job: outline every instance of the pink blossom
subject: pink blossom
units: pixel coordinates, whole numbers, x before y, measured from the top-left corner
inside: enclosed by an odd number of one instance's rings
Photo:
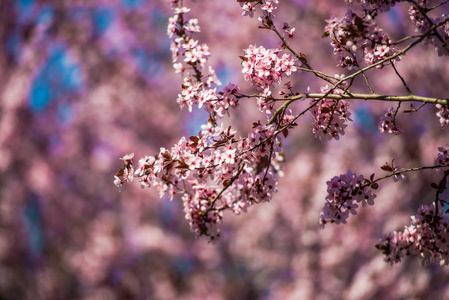
[[[200,32],[200,26],[198,24],[198,19],[190,19],[186,25],[185,24],[185,29],[191,32]]]
[[[252,2],[247,2],[243,3],[240,3],[240,4],[242,7],[243,11],[242,15],[244,16],[248,16],[252,18],[253,18],[254,14],[255,8],[251,3]]]

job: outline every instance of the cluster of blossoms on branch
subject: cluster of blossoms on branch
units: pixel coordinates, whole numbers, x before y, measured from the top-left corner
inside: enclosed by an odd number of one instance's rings
[[[445,172],[449,170],[449,144],[442,147],[438,147],[438,151],[439,151],[438,155],[435,160],[435,166],[444,166],[436,170],[440,172]]]
[[[398,2],[402,1],[404,0],[346,0],[347,3],[351,4],[357,1],[360,5],[365,14],[368,14],[374,17],[375,17],[380,13],[384,12],[389,11],[391,7],[395,5],[397,1]]]
[[[410,5],[408,12],[412,22],[416,28],[416,32],[420,34],[424,34],[431,29],[433,25],[438,23],[445,22],[444,26],[441,26],[432,31],[426,38],[426,41],[433,45],[439,56],[444,55],[449,55],[449,50],[448,46],[449,40],[449,14],[444,14],[438,17],[433,19],[424,13],[428,10],[426,6],[414,5]]]
[[[443,129],[449,131],[449,106],[440,104],[437,104],[436,107],[438,111],[436,115],[439,117],[439,121],[442,128]]]
[[[393,107],[391,107],[385,112],[384,116],[381,117],[379,124],[379,131],[382,133],[395,134],[399,134],[403,133],[403,129],[402,131],[396,124],[395,115],[395,111]]]
[[[448,20],[449,14],[443,14],[436,18],[432,18],[426,13],[432,9],[429,5],[431,1],[425,0],[414,1],[398,0],[357,0],[360,4],[365,17],[369,16],[369,17],[374,19],[379,13],[386,12],[398,2],[410,2],[408,12],[411,22],[415,25],[417,34],[426,34],[431,29],[432,25],[442,22],[446,22],[444,26],[440,26],[428,34],[426,38],[426,41],[431,43],[435,48],[439,55],[449,55],[447,44],[449,41],[449,27]],[[356,2],[353,0],[349,0],[346,2],[351,3]]]
[[[244,75],[245,80],[250,81],[259,88],[264,89],[269,88],[274,83],[280,83],[284,77],[288,77],[298,70],[300,63],[296,57],[288,53],[282,53],[282,49],[278,48],[270,49],[266,49],[262,46],[256,47],[250,44],[249,48],[244,50],[245,54],[242,58],[242,65],[243,67],[242,72]]]
[[[344,17],[340,18],[334,16],[330,19],[326,20],[327,24],[325,28],[324,35],[330,37],[332,41],[331,44],[334,49],[334,54],[338,54],[339,62],[337,66],[350,69],[361,67],[357,59],[357,53],[361,53],[366,64],[371,65],[380,61],[387,57],[397,53],[398,49],[393,44],[389,36],[381,28],[377,26],[371,15],[360,16],[355,12],[348,10]],[[377,65],[377,68],[382,68],[384,63]]]
[[[345,129],[347,126],[346,121],[352,121],[351,117],[350,119],[351,113],[349,110],[349,101],[344,99],[337,100],[333,99],[323,98],[311,109],[312,119],[312,131],[316,137],[322,140],[329,140],[333,138],[337,140],[341,137],[340,136],[345,134]],[[343,90],[336,88],[332,89],[327,85],[320,88],[320,92],[324,94],[328,93],[331,94],[343,94]],[[311,104],[314,104],[315,100],[312,100]]]
[[[411,217],[412,222],[410,226],[405,226],[404,231],[394,231],[383,237],[381,241],[376,247],[381,250],[385,256],[385,260],[392,265],[401,261],[405,256],[418,255],[422,257],[424,264],[435,262],[443,266],[449,264],[449,253],[448,249],[449,233],[449,218],[444,213],[443,208],[440,203],[438,209],[435,208],[435,202],[430,205],[422,205],[418,210],[416,215]]]
[[[161,197],[165,195],[172,199],[175,193],[181,193],[184,206],[185,215],[193,231],[197,236],[206,235],[212,240],[219,237],[219,230],[217,226],[221,221],[224,210],[231,210],[238,215],[251,204],[270,200],[276,191],[277,181],[275,177],[275,170],[270,170],[268,162],[280,152],[279,140],[273,139],[274,131],[274,126],[263,126],[257,123],[246,139],[241,139],[237,144],[234,138],[235,132],[230,127],[226,128],[209,125],[204,125],[198,137],[193,136],[188,140],[183,138],[169,150],[162,148],[158,156],[147,156],[139,160],[138,166],[134,169],[132,159],[134,155],[128,155],[122,158],[126,165],[116,175],[116,185],[120,187],[125,181],[131,182],[135,177],[141,184],[142,188],[154,186],[159,190]]]
[[[260,6],[260,8],[265,14],[268,13],[273,13],[273,11],[277,9],[277,5],[279,4],[279,0],[249,0],[251,1],[245,0],[237,0],[242,8],[243,10],[242,16],[246,16],[253,17],[256,10],[257,6]]]
[[[368,67],[355,73],[353,77],[341,75],[330,76],[312,69],[303,54],[297,54],[289,47],[289,42],[294,36],[296,30],[284,22],[283,35],[277,31],[272,19],[279,0],[237,0],[243,9],[243,15],[252,17],[258,6],[262,10],[261,27],[275,32],[281,40],[281,46],[270,49],[250,45],[241,57],[243,77],[257,88],[258,94],[251,96],[242,94],[238,86],[231,83],[218,92],[219,81],[212,67],[205,68],[210,54],[208,46],[194,39],[194,34],[201,31],[197,19],[187,19],[188,8],[181,5],[182,1],[172,0],[175,15],[170,18],[167,33],[171,40],[171,51],[175,72],[183,76],[182,90],[177,99],[179,106],[190,111],[196,106],[205,110],[209,115],[208,122],[202,126],[198,136],[184,137],[170,149],[161,148],[158,154],[141,158],[135,168],[132,154],[123,157],[124,165],[115,177],[115,183],[119,188],[136,178],[143,188],[153,186],[159,190],[160,195],[173,199],[175,194],[181,194],[185,217],[196,236],[207,236],[211,241],[220,237],[219,225],[222,221],[224,211],[229,210],[236,214],[244,213],[251,204],[269,201],[277,190],[278,160],[282,160],[280,132],[287,138],[289,128],[296,126],[295,120],[310,110],[312,117],[312,131],[319,140],[338,139],[345,134],[346,122],[352,121],[349,102],[350,90],[354,76],[373,67],[381,68],[391,64],[407,51],[400,52],[388,35],[373,21],[377,14],[389,10],[397,1],[378,1],[360,0],[363,15],[349,9],[343,18],[333,17],[326,22],[325,35],[331,37],[331,44],[339,58],[339,67],[362,69],[358,61],[360,54]],[[368,178],[349,171],[333,178],[327,182],[327,197],[319,219],[320,228],[324,228],[327,223],[346,223],[349,215],[356,214],[359,206],[373,205],[376,197],[373,191],[378,188],[378,181],[391,177],[396,181],[406,178],[403,173],[431,168],[444,173],[444,179],[437,188],[442,191],[449,171],[449,146],[440,147],[434,166],[410,169],[401,169],[388,163],[380,168],[391,174],[375,179],[373,174]],[[389,262],[397,262],[404,253],[420,254],[427,259],[431,257],[447,264],[447,230],[448,218],[444,215],[437,195],[437,207],[422,207],[410,226],[404,232],[389,234],[378,247],[383,250]],[[237,136],[237,132],[230,126],[226,127],[218,121],[239,105],[239,98],[256,98],[259,111],[265,114],[266,124],[256,121],[246,136]],[[311,96],[309,87],[304,95],[294,94],[291,82],[284,84],[285,91],[278,92],[285,99],[274,99],[270,89],[301,69],[312,72],[329,84],[321,87],[319,96]],[[409,11],[422,39],[435,37],[439,39],[443,48],[447,48],[448,24],[441,19],[430,20],[423,9],[428,1],[421,1],[413,12]],[[396,111],[391,107],[380,120],[379,129],[381,133],[399,134],[403,131],[397,127],[395,117],[400,107]],[[304,98],[311,98],[310,106],[296,116],[288,106],[295,101]],[[447,104],[437,104],[438,111],[437,115],[443,128],[449,127]],[[428,31],[437,23],[439,24],[432,34]],[[285,101],[279,108],[275,106],[281,101]]]
[[[449,265],[449,218],[443,207],[449,201],[440,199],[439,195],[446,189],[446,180],[449,175],[449,145],[437,148],[439,152],[435,159],[434,170],[445,174],[439,185],[431,184],[437,191],[437,198],[430,206],[422,205],[415,216],[411,217],[413,223],[402,231],[394,231],[384,236],[376,247],[384,252],[386,262],[392,264],[400,262],[403,257],[411,255],[418,255],[422,257],[423,263],[438,262],[442,265]],[[345,223],[350,214],[356,215],[359,202],[362,206],[373,205],[376,197],[372,190],[378,188],[377,180],[373,180],[374,174],[368,179],[349,171],[347,173],[333,177],[328,183],[326,202],[320,215],[319,223],[322,230],[328,222],[338,224]],[[393,177],[395,183],[399,178],[405,179],[404,172],[417,171],[413,169],[402,169],[387,162],[381,169],[392,173],[382,178]]]
[[[367,205],[374,205],[374,200],[376,196],[370,187],[370,180],[366,179],[363,175],[358,175],[349,170],[348,172],[339,176],[335,176],[331,180],[327,182],[327,191],[326,202],[320,215],[319,223],[322,230],[327,222],[339,224],[345,223],[351,213],[354,215],[358,212],[356,210],[361,202],[363,208]]]

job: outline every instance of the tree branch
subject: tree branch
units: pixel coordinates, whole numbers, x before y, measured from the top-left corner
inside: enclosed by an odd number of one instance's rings
[[[449,98],[435,98],[415,95],[395,96],[372,94],[353,93],[347,94],[332,94],[312,93],[307,94],[302,94],[287,98],[276,98],[266,97],[274,101],[287,101],[286,103],[290,104],[295,101],[303,98],[316,99],[324,98],[340,100],[345,99],[352,100],[350,99],[369,100],[389,101],[396,102],[409,102],[413,101],[417,102],[426,103],[449,105]],[[256,97],[261,97],[263,96],[257,95]],[[282,107],[285,107],[285,103]]]

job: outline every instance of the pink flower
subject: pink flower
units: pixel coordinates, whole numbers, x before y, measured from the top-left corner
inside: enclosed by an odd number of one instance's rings
[[[187,24],[185,25],[185,29],[191,32],[200,32],[200,26],[198,24],[198,19],[194,18],[196,19],[192,19],[188,20]]]
[[[174,65],[173,63],[174,70],[175,68],[175,73],[182,73],[185,69],[182,64],[183,63],[175,63]]]
[[[120,159],[124,161],[125,164],[129,164],[132,163],[132,160],[134,156],[134,153],[130,153],[132,154],[128,154],[124,156],[121,158]]]
[[[236,149],[227,149],[223,156],[224,158],[224,162],[229,164],[233,164],[235,163]]]
[[[198,41],[196,40],[190,39],[188,43],[182,45],[183,48],[187,50],[191,50],[197,47],[198,43]]]
[[[286,30],[285,31],[288,35],[288,36],[290,39],[294,37],[296,33],[296,29],[294,28],[290,28],[292,29]]]
[[[114,178],[114,186],[115,184],[118,188],[120,193],[123,189],[124,180],[119,177],[115,175]]]
[[[195,48],[185,52],[185,57],[184,61],[188,63],[189,62],[195,62],[200,58],[200,54],[196,48]]]
[[[244,3],[240,3],[240,4],[242,7],[243,11],[242,15],[244,16],[248,16],[252,18],[253,18],[254,14],[255,8],[251,3],[252,2],[248,2]]]
[[[406,180],[406,177],[404,173],[397,173],[399,174],[394,174],[393,178],[394,182],[398,182],[400,180]],[[399,166],[395,166],[393,170],[393,173],[397,172],[401,169],[400,168]],[[403,170],[402,168],[401,170]]]

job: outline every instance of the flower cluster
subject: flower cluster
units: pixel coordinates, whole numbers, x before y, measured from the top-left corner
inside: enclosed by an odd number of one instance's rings
[[[293,37],[294,37],[296,33],[296,29],[294,27],[290,27],[288,23],[286,22],[284,22],[283,27],[283,38],[288,37],[290,41]]]
[[[395,119],[395,115],[394,108],[392,107],[385,112],[384,116],[381,117],[380,120],[378,127],[380,132],[386,134],[393,134],[398,135],[402,133],[404,131],[397,127]]]
[[[167,33],[171,40],[171,48],[173,63],[176,73],[182,73],[184,80],[182,87],[182,91],[178,96],[177,101],[181,108],[185,107],[191,112],[194,105],[202,107],[215,118],[222,118],[230,107],[236,108],[238,104],[237,94],[239,89],[236,85],[231,84],[224,88],[222,92],[217,92],[216,86],[221,85],[214,70],[209,65],[207,74],[204,74],[207,61],[210,56],[210,52],[207,44],[200,44],[197,40],[193,39],[193,33],[201,31],[197,19],[192,19],[186,20],[185,14],[191,10],[185,7],[174,9],[175,15],[169,19],[169,24],[167,29]]]
[[[370,181],[363,176],[352,173],[349,169],[348,173],[333,177],[330,181],[327,182],[327,191],[326,202],[320,215],[320,228],[324,228],[325,224],[329,222],[338,224],[345,223],[350,214],[355,215],[360,203],[361,203],[363,207],[374,204],[374,199],[376,196],[370,187]]]
[[[443,130],[449,130],[449,109],[448,105],[445,105],[437,104],[436,107],[438,110],[438,112],[436,114],[439,118],[440,123]]]
[[[120,159],[124,161],[124,165],[117,173],[114,177],[114,183],[119,189],[119,191],[121,191],[124,183],[127,182],[132,182],[134,175],[133,161],[134,153],[126,155]]]
[[[274,83],[280,83],[282,79],[289,76],[298,70],[298,68],[301,64],[297,58],[290,54],[282,53],[280,48],[266,49],[263,46],[257,47],[250,45],[248,49],[244,49],[245,53],[242,64],[243,67],[242,72],[244,75],[245,80],[251,81],[255,85],[264,90]]]
[[[270,115],[271,116],[274,110],[275,100],[274,102],[271,98],[271,90],[267,88],[262,91],[259,95],[260,97],[257,98],[257,104],[259,111],[265,113],[269,119]]]
[[[175,9],[176,14],[173,17],[169,18],[169,24],[167,29],[167,33],[172,42],[170,48],[171,49],[173,62],[176,63],[180,56],[184,58],[182,62],[175,65],[175,69],[178,71],[191,67],[199,69],[203,68],[210,54],[207,44],[201,44],[192,38],[192,34],[195,32],[200,32],[200,27],[197,19],[191,19],[187,21],[184,21],[184,14],[190,11],[190,9],[183,7]]]
[[[401,262],[402,258],[406,256],[415,255],[421,256],[425,264],[435,262],[439,262],[441,266],[449,264],[448,256],[449,236],[449,218],[444,214],[442,206],[440,204],[436,212],[435,203],[433,203],[429,206],[423,204],[418,210],[416,215],[411,217],[412,222],[410,226],[406,226],[403,231],[395,231],[382,238],[380,243],[375,246],[381,250],[385,256],[385,260],[391,264]]]
[[[406,180],[406,175],[403,173],[396,173],[405,169],[398,167],[400,166],[395,166],[394,168],[393,166],[393,171],[392,171],[394,175],[393,176],[393,180],[394,182],[398,182],[400,180]]]
[[[249,0],[250,1],[242,0],[238,0],[239,3],[243,10],[242,16],[246,16],[253,17],[257,6],[260,5],[261,10],[266,13],[273,13],[273,11],[277,9],[277,6],[279,2],[279,0],[263,0],[259,1]]]
[[[230,127],[226,128],[209,125],[203,125],[199,136],[193,136],[188,140],[183,138],[169,150],[161,147],[160,153],[155,156],[147,156],[141,159],[133,174],[132,155],[128,155],[123,158],[125,165],[120,172],[116,174],[115,184],[120,188],[124,182],[131,182],[135,177],[141,184],[142,188],[152,186],[158,189],[161,197],[166,196],[173,200],[174,194],[181,193],[184,206],[184,212],[193,232],[199,236],[205,235],[214,240],[219,237],[218,225],[221,221],[223,210],[229,209],[238,214],[245,210],[251,204],[270,200],[276,191],[277,181],[274,174],[275,169],[270,166],[270,159],[275,158],[280,151],[280,142],[275,136],[275,127],[256,124],[247,137],[238,141],[234,138],[235,132]]]
[[[427,20],[423,14],[421,14],[421,13],[417,6],[411,5],[409,8],[408,12],[410,19],[415,26],[416,28],[416,32],[423,33],[424,33],[429,30],[430,26],[429,22]]]
[[[449,170],[449,144],[446,145],[442,147],[438,147],[438,151],[439,151],[438,155],[435,160],[435,166],[446,166],[444,167],[438,168],[437,171],[441,172],[445,172]]]
[[[361,6],[365,13],[371,15],[373,18],[377,16],[379,12],[385,12],[391,10],[389,9],[397,3],[395,2],[399,2],[402,0],[357,0],[357,2],[361,3]],[[355,2],[354,1],[354,0],[346,0],[346,2],[351,3]]]
[[[449,24],[448,20],[449,18],[449,14],[444,14],[437,18],[433,19],[422,13],[428,10],[426,7],[418,7],[414,5],[410,5],[408,12],[412,23],[416,26],[416,31],[420,34],[425,34],[430,28],[434,24],[446,21],[446,22],[443,26],[439,26],[435,31],[433,31],[427,36],[426,41],[431,43],[435,48],[439,56],[444,55],[449,55]]]
[[[181,108],[187,107],[190,112],[192,111],[193,105],[197,105],[199,109],[204,106],[208,112],[213,112],[213,116],[222,118],[229,108],[238,108],[238,99],[237,97],[239,89],[236,85],[231,83],[224,87],[222,91],[218,93],[216,88],[203,88],[202,82],[189,85],[183,85],[183,91],[178,96],[177,102]]]
[[[398,49],[394,47],[390,38],[381,28],[377,26],[375,22],[370,15],[360,16],[349,9],[343,18],[338,18],[334,16],[330,19],[326,20],[327,24],[325,27],[325,35],[330,36],[332,40],[331,44],[334,49],[334,54],[339,55],[339,62],[337,66],[344,68],[352,69],[359,66],[356,54],[357,52],[361,53],[366,64],[371,65],[383,60],[388,57],[397,53]],[[382,68],[384,63],[377,65],[377,68]]]
[[[349,110],[349,101],[344,99],[335,100],[335,99],[323,98],[317,102],[311,111],[312,117],[312,131],[316,138],[329,140],[333,138],[338,140],[340,136],[345,134],[345,129],[347,126],[346,121],[353,121],[350,117],[351,113]],[[343,90],[337,88],[332,90],[327,84],[325,87],[321,87],[320,92],[326,94],[331,90],[330,94],[343,94]],[[316,100],[312,100],[311,104],[315,104]]]

